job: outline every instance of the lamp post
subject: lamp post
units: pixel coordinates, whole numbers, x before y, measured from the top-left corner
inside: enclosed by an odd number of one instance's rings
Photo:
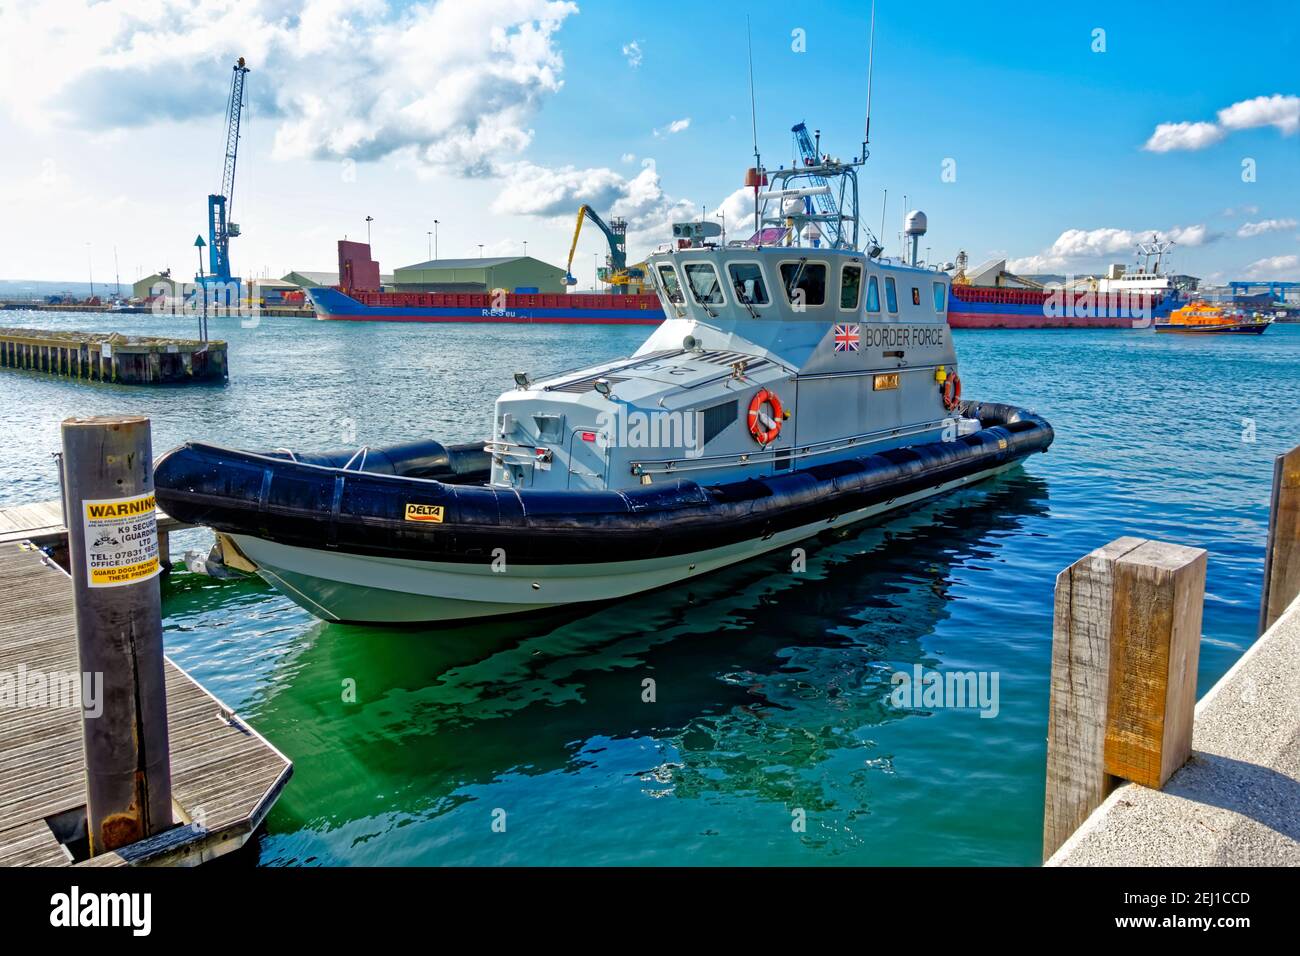
[[[88,271],[90,283],[90,298],[94,298],[93,268],[92,251],[91,242],[86,242],[88,262]]]
[[[371,224],[373,221],[373,217],[368,215],[365,219],[367,226],[367,245],[369,246],[371,243]]]
[[[428,244],[428,257],[431,261],[433,257],[432,252],[432,232],[427,230]]]
[[[484,244],[478,244],[479,252],[479,257],[482,258],[483,254]]]
[[[523,253],[526,258],[527,256],[527,244],[528,246],[527,240],[523,240]]]
[[[200,341],[207,343],[207,300],[206,285],[204,281],[203,262],[203,249],[206,245],[200,233],[194,243],[198,255],[199,275],[199,287],[196,294],[202,295],[202,316],[200,320]]]
[[[434,224],[433,237],[434,235],[434,246],[433,257],[436,261],[438,257],[438,230],[439,220],[435,219]]]

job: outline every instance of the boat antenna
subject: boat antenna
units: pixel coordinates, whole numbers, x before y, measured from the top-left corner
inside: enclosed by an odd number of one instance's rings
[[[762,177],[762,168],[757,140],[756,107],[756,99],[753,75],[752,34],[749,15],[747,14],[746,22],[747,26],[748,69],[751,104],[751,121],[756,175],[760,181]],[[757,199],[759,186],[756,181],[755,190],[754,228],[756,233],[760,230],[760,216]]]
[[[864,139],[862,145],[862,161],[865,162],[868,154],[868,149],[870,129],[870,119],[872,95],[874,48],[874,34],[875,0],[872,0],[869,41],[869,51],[866,114],[864,132]]]
[[[882,200],[882,214],[880,234],[882,244],[883,243],[886,214],[888,189],[886,187],[883,191]]]

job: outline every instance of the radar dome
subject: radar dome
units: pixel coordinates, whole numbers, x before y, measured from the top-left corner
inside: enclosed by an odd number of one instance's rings
[[[905,221],[905,234],[909,236],[918,236],[925,235],[927,231],[928,225],[926,214],[919,210],[913,210],[907,214]]]

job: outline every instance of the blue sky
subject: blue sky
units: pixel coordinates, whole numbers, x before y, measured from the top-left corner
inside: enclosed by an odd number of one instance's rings
[[[335,238],[364,236],[364,216],[374,215],[374,250],[386,268],[425,258],[434,217],[443,256],[522,252],[563,263],[578,203],[629,216],[634,256],[663,238],[667,222],[706,208],[740,216],[751,143],[744,18],[752,19],[760,146],[767,163],[789,162],[791,125],[801,119],[822,130],[825,149],[847,156],[859,147],[865,102],[869,3],[561,4],[537,0],[386,4],[380,0],[115,0],[77,12],[15,0],[0,15],[0,278],[70,279],[110,274],[116,245],[124,280],[167,264],[188,272],[207,194],[219,176],[222,102],[234,56],[248,56],[253,104],[240,161],[235,210],[245,229],[231,255],[243,275],[332,268]],[[995,16],[970,5],[879,3],[871,159],[862,179],[867,223],[878,230],[882,187],[890,190],[885,245],[895,250],[903,196],[929,214],[933,259],[1005,257],[1031,271],[1096,271],[1110,261],[1130,262],[1133,238],[1157,229],[1177,239],[1175,266],[1213,280],[1266,274],[1300,279],[1300,17],[1290,4],[1068,4],[1000,5]],[[574,271],[585,280],[602,245],[596,233],[584,234]],[[1190,124],[1153,137],[1160,124]]]

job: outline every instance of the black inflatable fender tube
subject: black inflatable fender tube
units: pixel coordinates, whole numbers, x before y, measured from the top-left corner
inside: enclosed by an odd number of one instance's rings
[[[479,560],[487,548],[509,545],[519,555],[561,563],[593,560],[618,535],[621,556],[628,558],[703,549],[829,519],[1046,450],[1055,436],[1049,423],[1012,406],[979,403],[968,406],[988,427],[956,440],[901,447],[788,472],[706,487],[686,478],[618,491],[546,491],[453,484],[386,473],[392,462],[410,461],[417,449],[431,450],[431,445],[401,446],[396,456],[381,449],[383,472],[361,471],[189,442],[166,454],[157,464],[155,482],[161,507],[180,520],[307,547],[335,547],[360,553],[459,561]],[[445,512],[440,523],[407,522],[404,510],[408,504],[442,505]]]

